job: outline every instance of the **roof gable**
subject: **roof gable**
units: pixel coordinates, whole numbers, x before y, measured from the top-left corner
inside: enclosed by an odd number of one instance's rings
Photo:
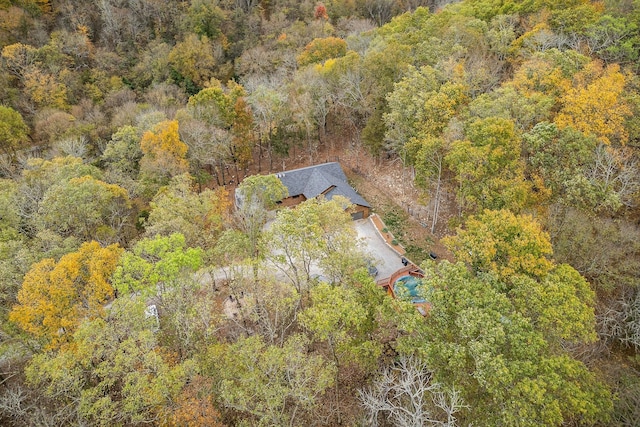
[[[324,192],[327,200],[331,200],[334,195],[340,195],[348,198],[352,203],[367,207],[371,207],[348,183],[347,178],[338,162],[333,162],[277,173],[276,175],[287,188],[291,197],[303,194],[307,199],[316,197]]]

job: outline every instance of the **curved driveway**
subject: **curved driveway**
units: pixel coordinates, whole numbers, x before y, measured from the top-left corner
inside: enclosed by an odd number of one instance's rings
[[[401,260],[401,256],[389,247],[379,233],[370,218],[359,220],[354,221],[354,226],[358,234],[358,237],[363,241],[365,253],[374,260],[374,264],[378,270],[377,280],[383,279],[389,277],[397,270],[403,267]]]

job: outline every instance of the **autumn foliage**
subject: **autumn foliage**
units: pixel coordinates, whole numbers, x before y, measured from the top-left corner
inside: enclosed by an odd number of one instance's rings
[[[328,18],[327,10],[325,5],[321,3],[316,6],[314,13],[314,18],[317,19],[323,19],[327,20]]]
[[[145,133],[142,138],[140,143],[142,151],[144,155],[141,161],[141,168],[154,170],[169,174],[172,176],[186,172],[188,167],[186,156],[188,148],[180,139],[177,121],[165,121],[156,125],[153,130]]]
[[[176,400],[177,407],[172,410],[166,422],[162,424],[165,427],[222,427],[225,425],[220,421],[221,417],[213,404],[212,397],[205,391],[211,387],[210,381],[203,377],[196,377],[191,384],[184,388],[182,392]]]
[[[606,427],[640,425],[640,53],[640,0],[136,0],[0,0],[0,426],[250,426],[424,425],[525,426],[596,425]],[[408,300],[390,299],[378,284],[400,264],[363,248],[338,187],[324,191],[327,200],[310,199],[284,210],[288,190],[279,178],[288,171],[335,159],[406,251],[403,255],[425,274],[415,292],[432,306],[425,317]],[[303,191],[304,198],[323,179],[314,173]],[[419,375],[403,375],[413,365]]]
[[[114,291],[108,279],[115,269],[118,259],[123,250],[114,244],[104,248],[94,241],[85,243],[75,252],[65,255],[57,262],[52,259],[45,259],[34,265],[26,275],[18,296],[19,304],[14,307],[9,318],[34,337],[40,339],[50,348],[55,348],[67,343],[82,320],[102,316],[105,312],[104,306],[113,296]]]
[[[600,63],[595,62],[588,65],[585,69],[574,77],[575,84],[567,91],[561,99],[563,106],[555,121],[559,128],[570,126],[589,136],[593,136],[605,144],[611,144],[613,140],[625,144],[629,138],[624,126],[626,118],[630,116],[632,112],[623,97],[625,86],[625,76],[621,73],[617,64],[613,64],[603,68]]]
[[[315,39],[308,44],[297,58],[297,62],[301,66],[322,62],[328,59],[340,57],[344,56],[346,53],[346,42],[342,39],[334,37],[329,37],[321,39]]]

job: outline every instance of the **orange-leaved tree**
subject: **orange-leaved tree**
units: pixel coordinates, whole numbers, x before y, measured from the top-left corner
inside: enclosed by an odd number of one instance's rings
[[[98,242],[85,242],[77,251],[65,255],[57,262],[53,259],[45,259],[35,264],[25,276],[22,286],[18,294],[18,304],[11,310],[9,318],[27,332],[36,338],[41,339],[46,347],[52,349],[57,348],[70,341],[73,333],[83,319],[98,317],[104,315],[104,304],[113,297],[114,289],[108,281],[123,250],[115,244],[102,248]]]

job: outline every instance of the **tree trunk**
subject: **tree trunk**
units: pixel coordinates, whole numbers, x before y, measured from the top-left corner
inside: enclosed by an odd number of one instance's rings
[[[440,201],[441,181],[441,168],[439,168],[438,173],[435,193],[433,213],[432,224],[431,229],[431,233],[435,233],[435,228],[438,220],[439,208]]]

